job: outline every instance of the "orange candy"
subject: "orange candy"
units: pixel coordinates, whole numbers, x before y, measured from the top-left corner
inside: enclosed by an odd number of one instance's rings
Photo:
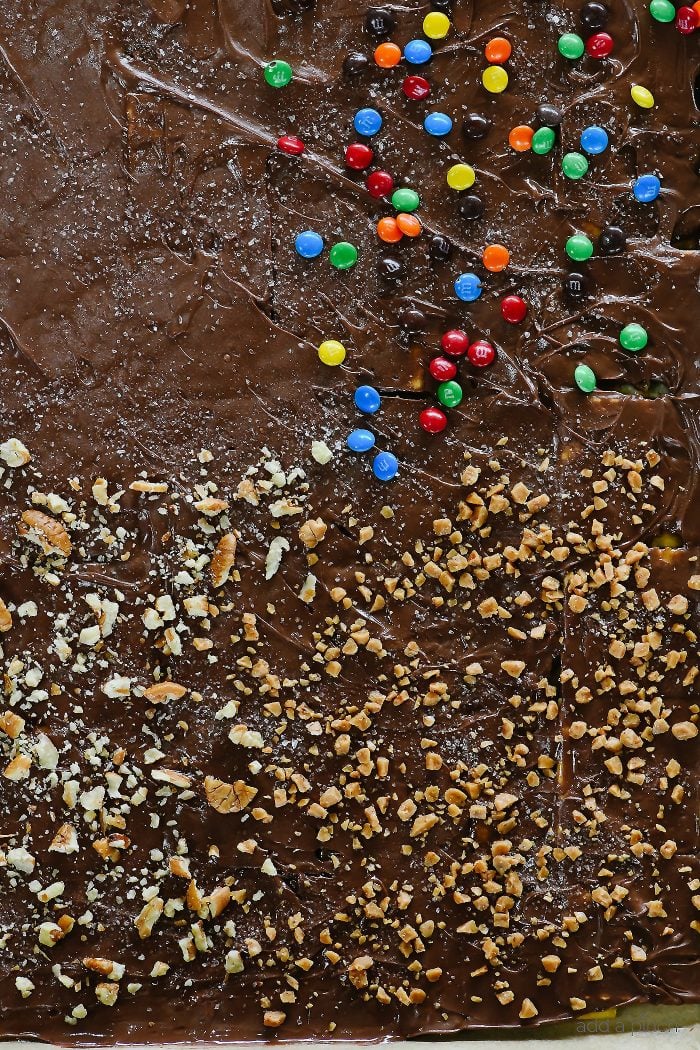
[[[525,125],[520,125],[511,129],[508,140],[511,147],[518,152],[525,152],[531,149],[534,132],[533,128]]]
[[[375,49],[374,56],[375,63],[382,68],[391,68],[397,65],[401,59],[402,55],[401,49],[394,42],[383,42]]]
[[[392,217],[386,217],[379,220],[377,227],[377,233],[380,239],[387,243],[396,243],[402,239],[403,233],[399,226],[398,221]]]
[[[422,225],[418,217],[415,214],[401,213],[396,216],[396,223],[400,231],[408,237],[418,237],[422,231]]]
[[[487,43],[484,51],[487,61],[492,64],[501,64],[507,61],[512,53],[512,47],[510,41],[503,37],[495,37]]]
[[[500,272],[506,268],[510,260],[510,254],[508,250],[505,246],[498,244],[492,244],[485,248],[482,255],[482,260],[486,269],[495,273]]]

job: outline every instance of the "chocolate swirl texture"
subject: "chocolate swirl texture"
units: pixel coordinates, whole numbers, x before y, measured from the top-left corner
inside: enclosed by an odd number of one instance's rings
[[[454,0],[449,36],[434,43],[428,102],[409,100],[400,88],[408,68],[379,69],[364,4],[349,0],[7,0],[1,7],[0,530],[0,1037],[37,1037],[68,1046],[187,1041],[397,1038],[477,1029],[529,1027],[631,1003],[698,1003],[700,918],[697,617],[700,586],[700,376],[696,346],[700,253],[699,38],[653,20],[641,0],[608,0],[611,57],[568,62],[556,50],[561,32],[581,32],[580,0]],[[356,110],[371,104],[383,114],[374,163],[421,193],[422,236],[388,248],[376,242],[376,221],[392,211],[342,159]],[[459,363],[464,398],[439,436],[419,429],[418,413],[436,400],[429,363],[449,327],[492,342],[497,359],[486,369]],[[398,477],[383,485],[344,439],[362,421],[351,396],[361,382],[381,391],[376,444],[399,457]],[[359,247],[359,263],[346,273],[295,254],[294,235],[305,228]],[[562,113],[552,153],[513,152],[508,129],[532,123],[545,102]],[[577,183],[562,175],[561,159],[590,124],[606,128],[611,144]],[[498,34],[512,41],[508,90],[492,95],[481,86],[485,43]],[[382,4],[398,45],[420,36],[427,3]],[[446,186],[445,171],[458,160],[474,165],[482,213]],[[663,192],[653,203],[637,203],[630,186],[641,173],[659,174]],[[295,76],[283,91],[268,87],[262,71],[274,57],[290,62]],[[483,278],[483,295],[471,304],[455,298],[454,279],[467,270]],[[493,242],[508,246],[511,265],[496,275],[482,269],[482,247]],[[579,231],[597,246],[589,262],[570,263],[563,244]],[[453,116],[451,135],[431,139],[421,125],[429,109]],[[643,353],[625,352],[618,333],[633,321],[649,332]],[[341,368],[323,366],[316,347],[332,337],[348,348]],[[524,323],[507,324],[498,306],[512,292],[528,303]],[[580,362],[594,369],[598,389],[586,397],[572,379]],[[294,158],[276,148],[281,134],[299,135],[307,149]],[[650,89],[656,105],[643,111],[629,99],[634,83]]]

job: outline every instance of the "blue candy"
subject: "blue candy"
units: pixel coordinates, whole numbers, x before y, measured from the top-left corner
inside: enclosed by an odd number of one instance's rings
[[[474,301],[480,297],[482,293],[482,287],[480,278],[475,273],[464,273],[457,278],[454,284],[455,292],[457,296],[461,301],[468,302]]]
[[[300,233],[296,236],[295,243],[295,248],[298,255],[305,259],[312,259],[318,257],[323,250],[324,245],[323,238],[314,231],[308,230]]]
[[[590,155],[597,155],[602,153],[607,149],[609,142],[609,138],[607,132],[601,127],[593,125],[588,127],[581,133],[580,142],[582,149]]]
[[[427,133],[436,137],[443,137],[450,133],[453,126],[453,122],[449,115],[439,112],[432,112],[425,117],[424,124],[424,128]]]
[[[347,437],[347,445],[351,451],[361,453],[369,451],[375,444],[376,438],[372,432],[365,429],[356,429]]]
[[[380,407],[381,403],[381,398],[377,390],[373,387],[369,385],[362,385],[355,390],[354,397],[354,402],[357,408],[361,411],[368,414],[376,413]]]
[[[414,65],[422,64],[427,62],[431,59],[433,52],[431,45],[426,41],[422,39],[415,39],[410,41],[405,45],[404,52],[404,57],[407,62]]]
[[[661,183],[658,177],[652,174],[645,174],[638,177],[633,184],[633,192],[636,200],[642,203],[648,203],[657,199],[661,190]]]
[[[372,108],[364,108],[357,111],[354,118],[354,127],[357,133],[364,136],[369,137],[376,135],[381,129],[383,122],[382,117],[378,111]]]
[[[391,481],[396,475],[399,468],[399,463],[397,458],[391,452],[380,452],[374,459],[372,465],[373,472],[378,479],[382,481]]]

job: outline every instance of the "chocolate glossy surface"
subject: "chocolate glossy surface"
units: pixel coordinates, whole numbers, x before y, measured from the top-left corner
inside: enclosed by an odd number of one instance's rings
[[[526,1027],[632,1002],[687,1003],[699,1000],[698,736],[697,616],[700,587],[698,296],[698,39],[652,20],[642,0],[606,3],[613,55],[570,62],[556,51],[560,32],[581,32],[580,4],[454,2],[450,32],[423,68],[431,95],[412,102],[400,88],[411,66],[378,69],[371,54],[388,33],[400,46],[422,35],[425,3],[384,4],[368,32],[367,6],[348,0],[122,0],[7,0],[0,8],[0,239],[0,641],[4,680],[0,722],[0,1037],[38,1037],[73,1046],[135,1042],[395,1038],[489,1027]],[[422,235],[388,247],[376,239],[376,222],[394,211],[343,164],[356,110],[370,105],[383,115],[372,164],[421,194]],[[463,398],[440,434],[424,433],[417,417],[438,399],[428,365],[449,328],[497,348],[489,368],[458,361]],[[563,177],[560,160],[591,124],[606,128],[611,144],[578,183]],[[397,479],[382,484],[345,438],[362,426],[401,461]],[[508,89],[494,96],[481,87],[485,44],[496,35],[512,41]],[[445,173],[457,160],[473,165],[483,213],[465,218]],[[546,156],[509,149],[510,128],[557,124],[556,145]],[[324,237],[325,253],[311,261],[295,254],[294,236],[310,228]],[[638,205],[631,181],[644,172],[663,177],[659,200]],[[266,85],[262,69],[272,58],[290,62],[295,78],[281,91]],[[572,233],[587,233],[596,247],[591,261],[571,263],[563,248]],[[353,391],[364,383],[381,391],[381,409],[369,418],[354,408]],[[648,330],[649,344],[636,355],[620,347],[619,330],[633,322]],[[354,269],[334,271],[327,249],[344,240],[360,249]],[[483,280],[478,301],[458,302],[453,281],[471,271]],[[436,141],[421,126],[431,110],[452,115],[452,134]],[[490,274],[480,260],[486,244],[508,246],[508,268]],[[316,347],[333,338],[348,350],[340,368],[323,365]],[[524,322],[507,324],[499,302],[514,293],[528,303]],[[599,390],[586,397],[572,378],[581,362],[595,370]],[[653,91],[655,108],[642,110],[629,97],[633,83]],[[303,140],[301,157],[277,149],[283,134]]]

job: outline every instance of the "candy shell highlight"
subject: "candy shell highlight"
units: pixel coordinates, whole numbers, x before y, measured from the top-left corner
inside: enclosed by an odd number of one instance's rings
[[[381,68],[393,68],[400,62],[402,55],[400,47],[392,42],[385,42],[378,45],[374,52],[374,60],[377,66]]]
[[[650,109],[654,107],[655,103],[655,99],[651,91],[642,85],[633,85],[630,90],[631,98],[638,107],[645,109]]]
[[[374,459],[372,465],[372,470],[377,479],[383,481],[390,481],[398,474],[399,462],[395,455],[389,452],[380,452]]]
[[[506,269],[510,261],[510,254],[508,250],[504,245],[498,244],[493,244],[486,247],[482,254],[482,263],[489,272],[497,273]]]
[[[346,354],[346,349],[343,344],[336,340],[326,340],[318,346],[318,356],[322,363],[331,367],[337,367],[345,360]]]
[[[512,53],[512,46],[509,40],[504,37],[493,37],[486,45],[484,51],[485,56],[488,62],[494,64],[501,64],[508,60]]]
[[[482,72],[482,83],[484,87],[489,93],[498,94],[503,92],[507,88],[509,79],[507,71],[502,66],[496,65],[490,65]]]
[[[597,380],[594,372],[587,364],[580,364],[575,368],[574,375],[574,381],[579,390],[585,394],[589,394],[595,391],[597,384]]]
[[[482,285],[478,276],[473,273],[464,273],[457,278],[454,285],[456,295],[461,301],[468,302],[476,301],[482,295]]]
[[[423,32],[429,39],[436,40],[444,39],[447,35],[450,29],[450,21],[447,15],[441,12],[434,11],[427,13],[423,21]]]
[[[453,165],[448,169],[447,176],[447,183],[450,188],[460,192],[470,188],[474,184],[476,176],[474,169],[471,165],[464,163],[458,163]]]

